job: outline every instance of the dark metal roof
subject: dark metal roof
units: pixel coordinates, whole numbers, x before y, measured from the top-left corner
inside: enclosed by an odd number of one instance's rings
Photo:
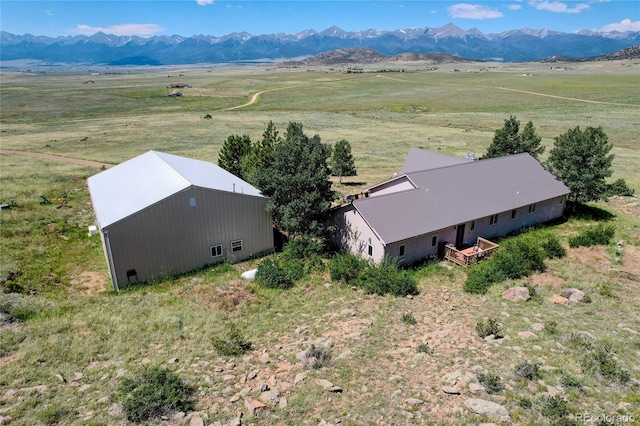
[[[405,174],[415,184],[416,189],[356,200],[353,205],[384,243],[388,244],[439,230],[462,223],[536,203],[568,194],[570,191],[564,184],[543,168],[537,160],[526,153],[487,160],[469,162]]]
[[[418,148],[412,147],[407,156],[400,171],[401,174],[438,168],[453,165],[466,163],[473,160],[466,158],[460,158]]]

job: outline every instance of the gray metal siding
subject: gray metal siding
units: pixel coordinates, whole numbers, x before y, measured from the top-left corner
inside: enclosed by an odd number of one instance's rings
[[[223,257],[235,262],[247,259],[273,249],[272,219],[265,210],[266,198],[195,187],[191,187],[102,230],[107,232],[111,250],[117,283],[121,287],[127,284],[127,270],[135,269],[139,281],[146,281],[162,276],[184,273],[223,260],[211,257],[210,247],[219,244],[223,245]],[[242,251],[231,253],[231,241],[242,240]],[[195,198],[195,206],[191,206],[190,198]]]

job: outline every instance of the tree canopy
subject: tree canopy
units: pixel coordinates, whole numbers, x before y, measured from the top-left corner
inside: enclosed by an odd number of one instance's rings
[[[546,168],[567,185],[571,190],[570,200],[581,203],[598,200],[605,196],[608,186],[604,180],[612,174],[611,167],[614,155],[609,153],[614,146],[608,142],[608,137],[601,127],[586,127],[584,131],[577,127],[556,137],[554,147],[550,150]]]
[[[514,116],[510,116],[510,118],[505,120],[504,126],[496,131],[492,142],[483,158],[487,159],[527,152],[535,158],[544,152],[545,147],[541,145],[541,138],[536,132],[532,122],[530,121],[526,124],[524,129],[520,133],[520,122]]]
[[[330,172],[327,162],[331,154],[331,146],[322,143],[318,135],[310,137],[304,134],[302,123],[290,122],[283,140],[275,144],[271,165],[257,174],[257,185],[269,199],[267,209],[272,215],[275,222],[291,235],[299,235],[303,234],[318,235],[325,231],[329,221],[329,212],[334,195],[329,178]]]
[[[240,136],[238,135],[230,135],[224,143],[219,154],[218,161],[218,165],[233,174],[242,179],[244,179],[244,175],[242,167],[243,158],[251,151],[251,138],[247,135]]]
[[[282,140],[274,123],[269,121],[265,130],[262,135],[262,139],[252,145],[250,151],[245,155],[241,161],[241,166],[245,180],[255,186],[257,186],[259,173],[269,168],[272,162],[275,146]]]
[[[351,144],[345,139],[338,141],[334,147],[331,164],[332,176],[339,176],[339,183],[342,183],[342,176],[355,176],[357,173],[355,166],[354,159],[351,153]]]

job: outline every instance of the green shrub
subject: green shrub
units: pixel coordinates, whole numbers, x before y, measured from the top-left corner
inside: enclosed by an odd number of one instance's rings
[[[539,378],[539,364],[527,361],[524,361],[517,365],[515,369],[515,375],[522,377],[528,380],[533,380]]]
[[[582,385],[580,381],[576,378],[572,376],[564,373],[561,379],[561,383],[564,387],[569,388],[580,388]]]
[[[476,329],[478,336],[484,339],[486,337],[492,335],[497,339],[502,338],[502,329],[500,325],[495,318],[488,318],[486,322],[478,321],[476,325]]]
[[[244,338],[237,326],[232,323],[225,324],[225,326],[221,334],[213,337],[212,340],[212,345],[216,352],[224,356],[235,356],[242,355],[252,350],[252,344],[244,339]]]
[[[595,245],[608,245],[615,234],[615,226],[613,225],[598,224],[597,226],[588,228],[580,234],[569,239],[569,245],[573,248],[581,246],[589,247]]]
[[[184,383],[176,374],[168,370],[157,367],[152,367],[144,370],[133,378],[125,378],[119,388],[118,392],[121,399],[124,413],[129,421],[139,423],[181,411],[186,412],[194,409],[195,405],[194,395],[196,389]]]
[[[324,248],[322,244],[312,237],[307,235],[303,235],[294,238],[287,243],[283,249],[282,256],[285,259],[293,259],[306,260],[320,255],[324,252]]]
[[[610,297],[614,297],[614,294],[612,289],[611,286],[605,283],[603,283],[598,286],[598,292],[601,296]]]
[[[324,346],[317,346],[313,344],[302,354],[301,361],[302,363],[309,368],[314,369],[319,369],[328,366],[331,360],[331,355],[328,348]]]
[[[396,296],[418,295],[418,292],[416,280],[405,271],[401,270],[395,262],[385,258],[380,265],[371,265],[366,267],[359,275],[356,285],[363,288],[366,293],[382,295],[389,294]]]
[[[285,269],[282,268],[276,260],[270,259],[266,259],[259,264],[257,269],[255,278],[257,283],[267,288],[274,288],[285,289],[293,287],[293,281]]]
[[[553,259],[554,258],[562,258],[566,256],[567,252],[565,248],[562,245],[558,237],[552,234],[548,236],[542,241],[541,246],[547,258]]]
[[[519,397],[518,404],[519,406],[524,409],[530,409],[533,407],[533,403],[530,398],[525,397],[521,397],[520,399]]]
[[[543,330],[546,334],[553,335],[557,334],[558,332],[557,326],[557,322],[552,320],[548,321],[545,321],[544,325]]]
[[[280,268],[284,270],[291,281],[293,282],[297,281],[301,279],[305,276],[305,265],[303,261],[299,259],[282,259],[279,263]]]
[[[506,276],[502,271],[498,269],[498,265],[491,258],[469,268],[466,279],[463,285],[464,291],[477,294],[485,294],[490,287],[494,284],[506,280]]]
[[[417,321],[413,315],[414,314],[408,313],[406,313],[402,315],[401,320],[404,324],[411,325],[416,325],[417,323]]]
[[[567,405],[567,401],[560,395],[556,395],[543,398],[542,404],[542,408],[541,412],[543,416],[550,418],[560,418],[565,416],[569,411]]]
[[[433,354],[433,348],[432,348],[427,344],[429,343],[422,343],[418,345],[416,351],[419,353]]]
[[[502,272],[506,278],[517,279],[530,275],[536,272],[541,272],[545,270],[545,266],[544,262],[546,255],[539,240],[532,235],[528,234],[524,234],[515,238],[509,239],[503,242],[500,247],[489,260],[496,263],[496,268]]]
[[[361,272],[367,265],[366,261],[359,257],[351,253],[347,253],[343,254],[339,254],[329,261],[329,272],[332,280],[340,282],[348,285],[355,284]]]
[[[606,342],[602,342],[593,345],[590,351],[585,352],[581,360],[581,365],[584,373],[594,376],[599,376],[608,382],[617,382],[621,384],[625,384],[629,382],[631,378],[629,373],[620,367],[614,358],[612,346]]]
[[[504,390],[504,386],[499,376],[491,373],[484,374],[480,373],[477,377],[480,384],[485,387],[486,393],[493,394],[498,393]]]
[[[634,196],[635,190],[629,187],[624,179],[618,179],[612,183],[607,185],[606,194],[607,197],[616,196]]]

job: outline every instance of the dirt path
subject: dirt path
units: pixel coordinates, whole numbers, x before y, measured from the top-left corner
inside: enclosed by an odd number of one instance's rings
[[[568,97],[561,96],[537,92],[528,91],[503,87],[496,87],[486,86],[486,88],[491,89],[495,89],[516,92],[531,95],[566,100],[577,102],[590,103],[596,104],[611,105],[633,107],[640,107],[640,105],[635,104],[612,102],[603,101],[599,101],[584,99]],[[401,82],[417,84],[414,81],[391,77],[379,75],[376,76],[378,77]],[[458,84],[452,83],[445,83],[451,85],[456,85]],[[444,82],[439,84],[445,84]]]
[[[56,161],[72,163],[80,165],[96,167],[100,167],[109,168],[114,166],[113,164],[109,164],[91,161],[60,156],[49,154],[33,152],[20,151],[12,150],[0,149],[0,154],[11,155],[18,155],[39,158]]]

